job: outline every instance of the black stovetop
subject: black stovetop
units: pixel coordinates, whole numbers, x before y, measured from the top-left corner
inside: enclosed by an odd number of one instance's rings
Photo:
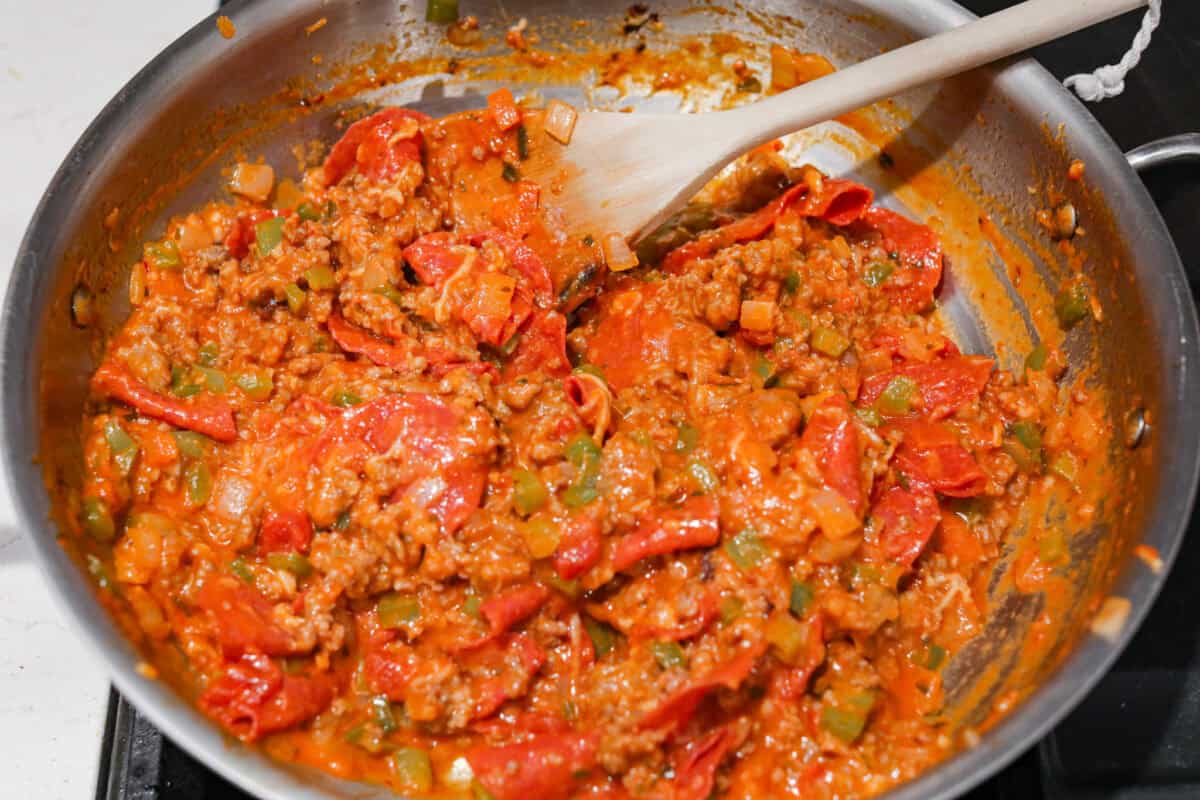
[[[1200,798],[1200,621],[1194,611],[1192,576],[1200,573],[1200,519],[1194,515],[1187,542],[1154,609],[1125,654],[1080,707],[1043,740],[995,778],[968,794],[966,800],[1179,800]],[[1200,75],[1192,68],[1200,62],[1200,4],[1182,0],[1167,4],[1164,20],[1141,64],[1128,78],[1125,95],[1092,106],[1092,111],[1123,150],[1161,137],[1200,129]],[[253,800],[185,754],[114,692],[110,700],[108,723],[102,747],[97,800]],[[1196,297],[1200,297],[1200,165],[1180,165],[1144,177],[1174,237]],[[1140,17],[1132,15],[1034,50],[1034,55],[1058,77],[1088,70],[1119,58],[1131,40]],[[981,15],[1014,4],[1011,0],[959,0]]]

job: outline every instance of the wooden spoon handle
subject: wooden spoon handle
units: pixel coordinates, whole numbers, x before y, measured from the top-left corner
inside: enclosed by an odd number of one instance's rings
[[[1146,5],[1146,0],[1031,0],[943,33],[911,43],[780,94],[727,113],[739,121],[727,129],[739,130],[741,142],[731,142],[731,152],[741,153],[757,145],[863,107],[906,90],[975,68]]]

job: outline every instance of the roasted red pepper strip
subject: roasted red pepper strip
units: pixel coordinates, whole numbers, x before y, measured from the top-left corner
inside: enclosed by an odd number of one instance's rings
[[[936,234],[927,226],[912,221],[901,215],[884,208],[875,207],[867,210],[862,216],[862,224],[882,234],[885,247],[894,252],[909,269],[897,270],[881,286],[892,297],[893,303],[902,310],[920,311],[932,304],[934,293],[942,275],[943,257],[941,246]]]
[[[877,534],[880,546],[888,557],[905,566],[911,566],[923,550],[939,524],[941,513],[933,490],[918,478],[910,477],[908,489],[895,484],[883,491],[871,511],[871,517],[879,527]]]
[[[403,249],[402,255],[419,279],[427,285],[440,289],[446,280],[460,268],[468,254],[454,249],[459,242],[454,234],[446,232],[436,232],[422,236]]]
[[[226,659],[237,659],[247,652],[256,651],[276,656],[293,655],[303,651],[290,633],[274,621],[274,605],[255,589],[230,576],[216,576],[208,579],[197,593],[195,602],[198,607],[211,613],[216,635]]]
[[[285,675],[279,667],[263,654],[247,654],[226,668],[225,672],[210,685],[197,701],[202,711],[219,722],[242,741],[253,742],[265,734],[290,728],[315,716],[328,706],[333,696],[332,679]]]
[[[364,673],[369,688],[374,692],[386,695],[390,700],[402,702],[405,698],[408,687],[418,668],[416,658],[409,647],[401,642],[390,642],[367,648],[364,653],[363,662]]]
[[[691,496],[678,507],[661,509],[652,513],[641,521],[635,532],[627,535],[618,543],[613,555],[613,568],[618,571],[625,569],[644,558],[683,550],[716,545],[720,538],[719,509],[716,499],[709,495]]]
[[[436,397],[422,393],[409,393],[387,395],[348,409],[324,431],[319,441],[315,454],[317,461],[322,458],[326,448],[336,443],[349,440],[366,442],[376,454],[386,452],[398,438],[403,437],[410,451],[423,460],[454,459],[453,434],[460,420],[458,410]]]
[[[600,560],[602,542],[600,526],[596,519],[589,514],[583,513],[573,517],[564,524],[561,539],[553,558],[553,565],[560,578],[564,580],[572,580],[585,572]]]
[[[425,504],[425,510],[438,520],[444,533],[451,534],[460,529],[466,522],[474,511],[480,507],[486,488],[487,470],[476,463],[459,462],[447,466],[443,473],[446,486],[437,497]],[[401,493],[399,490],[393,499],[398,499]]]
[[[422,136],[419,129],[412,135],[398,140],[395,136],[414,121],[419,125],[431,119],[422,113],[402,108],[388,108],[352,124],[331,150],[323,165],[323,172],[326,185],[334,185],[356,165],[362,174],[374,180],[384,180],[396,174],[406,162],[421,161]]]
[[[773,201],[757,211],[736,221],[704,234],[668,253],[663,262],[663,270],[675,274],[688,262],[707,257],[718,250],[733,244],[750,241],[766,234],[784,212],[794,205],[800,213],[806,216],[820,217],[836,225],[847,225],[859,219],[871,204],[874,195],[870,189],[850,181],[825,179],[821,194],[813,195],[808,185],[804,183],[794,185]]]
[[[885,246],[895,251],[902,261],[915,268],[940,276],[943,258],[941,247],[936,235],[928,226],[913,221],[897,213],[883,207],[874,207],[867,210],[861,215],[863,224],[879,232],[883,237]]]
[[[414,652],[410,646],[398,639],[398,631],[379,627],[376,612],[372,610],[358,615],[356,620],[359,639],[364,642],[363,651],[363,673],[368,687],[372,692],[385,695],[393,701],[403,702],[410,683],[417,672],[418,663]]]
[[[528,283],[527,287],[539,307],[548,308],[554,304],[554,288],[551,273],[541,257],[527,245],[510,235],[498,230],[488,230],[470,236],[470,242],[473,246],[480,247],[488,241],[495,242],[504,254],[510,266],[523,276]]]
[[[500,273],[489,273],[479,276],[472,292],[457,310],[458,317],[465,322],[478,342],[500,347],[513,336],[531,315],[533,308],[526,291],[514,285],[515,278]]]
[[[972,497],[981,494],[986,486],[987,477],[971,454],[959,441],[952,431],[941,424],[917,419],[903,425],[904,441],[896,450],[894,457],[896,467],[907,476],[920,478],[940,494],[956,497]]]
[[[282,512],[268,511],[264,515],[259,531],[258,544],[261,553],[283,552],[307,553],[313,533],[312,523],[308,515],[300,511],[286,511]]]
[[[391,446],[391,441],[402,438],[431,475],[417,478],[407,486],[397,488],[392,500],[399,500],[408,493],[421,498],[426,511],[442,524],[443,533],[451,534],[460,529],[482,501],[487,483],[487,467],[471,457],[457,451],[456,437],[446,423],[451,418],[442,412],[450,408],[437,399],[420,396],[422,400],[414,405],[412,415],[397,424],[400,414],[381,421],[369,436],[378,444],[390,440],[381,452]],[[432,474],[439,470],[442,486],[434,498],[425,497],[428,487],[422,487],[420,483],[432,480]]]
[[[510,656],[515,659],[519,674],[515,674],[510,666],[504,673],[486,679],[472,693],[477,699],[472,719],[483,719],[494,714],[507,702],[522,696],[528,691],[530,678],[547,662],[547,654],[529,635],[521,633],[495,640],[497,648],[505,662],[511,661]]]
[[[641,720],[638,726],[644,730],[662,730],[673,731],[684,725],[693,715],[703,700],[713,691],[723,687],[735,691],[750,673],[766,648],[761,644],[747,649],[698,680],[679,690]]]
[[[860,388],[859,403],[864,406],[873,405],[892,380],[899,376],[910,378],[919,388],[921,403],[918,410],[921,415],[934,420],[945,418],[963,406],[977,399],[986,385],[994,366],[993,359],[977,356],[952,356],[929,362],[905,364],[890,371],[869,376],[864,379]]]
[[[716,771],[734,744],[733,733],[727,728],[721,728],[687,744],[675,754],[673,761],[675,769],[672,800],[708,800],[714,789]]]
[[[827,398],[813,413],[800,439],[800,446],[811,451],[816,459],[826,483],[846,499],[853,511],[861,514],[864,503],[864,493],[859,472],[860,460],[858,431],[852,419],[849,405],[844,395],[836,394]]]
[[[573,792],[579,775],[591,769],[595,763],[598,734],[548,733],[536,735],[524,742],[494,747],[475,747],[465,754],[478,781],[498,800],[567,800]]]
[[[988,551],[968,525],[960,516],[952,512],[943,511],[939,526],[936,531],[931,546],[961,565],[971,565],[977,563],[986,557]]]
[[[539,370],[553,377],[560,377],[570,373],[570,364],[566,352],[566,321],[562,314],[555,312],[536,312],[522,332],[515,351],[503,368],[502,378],[506,383]]]
[[[515,625],[536,613],[545,603],[550,595],[549,588],[537,583],[509,590],[486,600],[481,604],[479,610],[482,617],[489,623],[490,639],[499,636]]]
[[[121,367],[107,361],[98,368],[92,379],[92,386],[97,392],[112,397],[133,407],[143,414],[169,423],[177,427],[201,433],[221,442],[231,442],[237,438],[237,431],[232,408],[225,400],[215,397],[202,398],[189,403],[162,395],[150,389]]]
[[[405,347],[385,341],[362,329],[350,324],[339,313],[335,312],[328,317],[327,325],[331,336],[341,349],[349,353],[362,355],[376,365],[394,368],[411,367],[418,352],[415,346]]]
[[[328,426],[314,444],[311,455],[313,462],[322,463],[332,449],[368,446],[376,454],[387,452],[399,438],[405,445],[397,455],[404,460],[406,472],[412,479],[398,488],[391,498],[397,502],[411,493],[424,510],[439,520],[443,532],[449,534],[458,530],[481,502],[486,483],[487,467],[464,450],[467,434],[461,430],[462,414],[454,407],[434,396],[414,392],[384,396],[350,409]],[[430,481],[437,481],[440,490],[429,496]]]

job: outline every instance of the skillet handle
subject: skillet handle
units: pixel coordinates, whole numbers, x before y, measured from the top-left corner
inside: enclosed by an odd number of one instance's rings
[[[1164,165],[1181,162],[1200,161],[1200,133],[1186,133],[1152,141],[1130,150],[1125,154],[1129,163],[1136,171],[1141,172]]]

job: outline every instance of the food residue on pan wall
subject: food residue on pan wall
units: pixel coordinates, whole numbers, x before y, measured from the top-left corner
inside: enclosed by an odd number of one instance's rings
[[[1154,574],[1160,574],[1164,568],[1164,564],[1160,555],[1157,549],[1149,545],[1143,544],[1137,544],[1134,549],[1134,553]]]
[[[232,39],[236,33],[236,28],[229,16],[221,15],[216,18],[216,26],[222,37],[226,39]]]

